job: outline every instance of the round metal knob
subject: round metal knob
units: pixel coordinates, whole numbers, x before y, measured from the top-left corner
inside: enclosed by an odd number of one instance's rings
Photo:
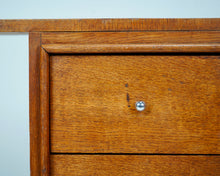
[[[145,102],[143,101],[140,101],[136,102],[136,110],[139,111],[143,111],[145,108]]]

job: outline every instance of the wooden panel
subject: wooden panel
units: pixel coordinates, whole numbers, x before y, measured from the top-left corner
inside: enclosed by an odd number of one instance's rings
[[[40,150],[40,120],[39,122],[40,114],[40,81],[39,83],[40,71],[40,33],[30,33],[29,36],[29,47],[30,45],[29,52],[29,110],[30,114],[29,112],[30,119],[29,117],[30,135],[30,168],[31,176],[39,176],[41,171],[40,166],[40,154],[39,156]]]
[[[220,30],[220,18],[210,18],[208,19],[56,19],[34,20],[0,20],[0,32],[20,32],[53,31],[144,31],[167,30],[193,30]]]
[[[172,176],[176,175],[187,176],[215,176],[220,175],[220,156],[157,156],[135,155],[51,155],[51,176],[81,176],[98,175],[96,176],[105,175],[122,176],[126,175],[133,176]]]
[[[168,31],[170,32],[106,32],[96,32],[66,33],[68,32],[62,33],[42,33],[42,45],[49,44],[75,44],[80,45],[87,44],[85,45],[94,44],[150,44],[189,44],[193,45],[193,44],[216,43],[220,43],[220,31],[200,31],[194,32],[190,31],[186,32],[174,32]]]
[[[57,55],[52,57],[50,61],[50,117],[51,139],[51,151],[58,153],[76,153],[154,153],[173,153],[216,154],[220,154],[220,57],[212,55],[194,55],[176,55],[178,56],[158,55],[89,55],[61,56]],[[135,108],[135,102],[140,100],[146,101],[147,106],[146,110],[142,112],[137,112]]]

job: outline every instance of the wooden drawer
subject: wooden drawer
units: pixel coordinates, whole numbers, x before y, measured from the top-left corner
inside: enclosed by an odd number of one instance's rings
[[[51,175],[58,176],[75,176],[96,175],[100,176],[105,175],[122,176],[126,175],[131,176],[144,176],[148,175],[157,176],[174,176],[178,175],[183,176],[216,176],[220,171],[220,165],[219,167],[220,160],[220,156],[191,156],[159,155],[120,155],[52,155],[50,159],[51,159]]]
[[[55,55],[50,58],[50,119],[51,141],[51,151],[55,153],[160,153],[203,154],[216,154],[220,153],[220,141],[219,137],[220,125],[220,57],[215,55],[144,55],[71,55],[65,56]],[[146,109],[141,112],[137,111],[134,104],[139,100],[143,100],[146,104]]]

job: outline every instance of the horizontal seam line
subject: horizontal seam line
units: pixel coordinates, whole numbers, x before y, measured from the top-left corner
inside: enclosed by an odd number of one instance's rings
[[[178,154],[166,153],[168,154],[162,153],[62,153],[52,152],[49,154],[54,155],[162,155],[167,156],[165,155],[181,156],[187,155],[190,156],[220,156],[220,154]]]

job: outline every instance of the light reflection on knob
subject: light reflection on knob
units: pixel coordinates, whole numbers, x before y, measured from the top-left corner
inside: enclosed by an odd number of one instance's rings
[[[145,108],[145,102],[143,101],[140,101],[136,102],[135,106],[136,104],[136,110],[139,111],[143,111]]]

